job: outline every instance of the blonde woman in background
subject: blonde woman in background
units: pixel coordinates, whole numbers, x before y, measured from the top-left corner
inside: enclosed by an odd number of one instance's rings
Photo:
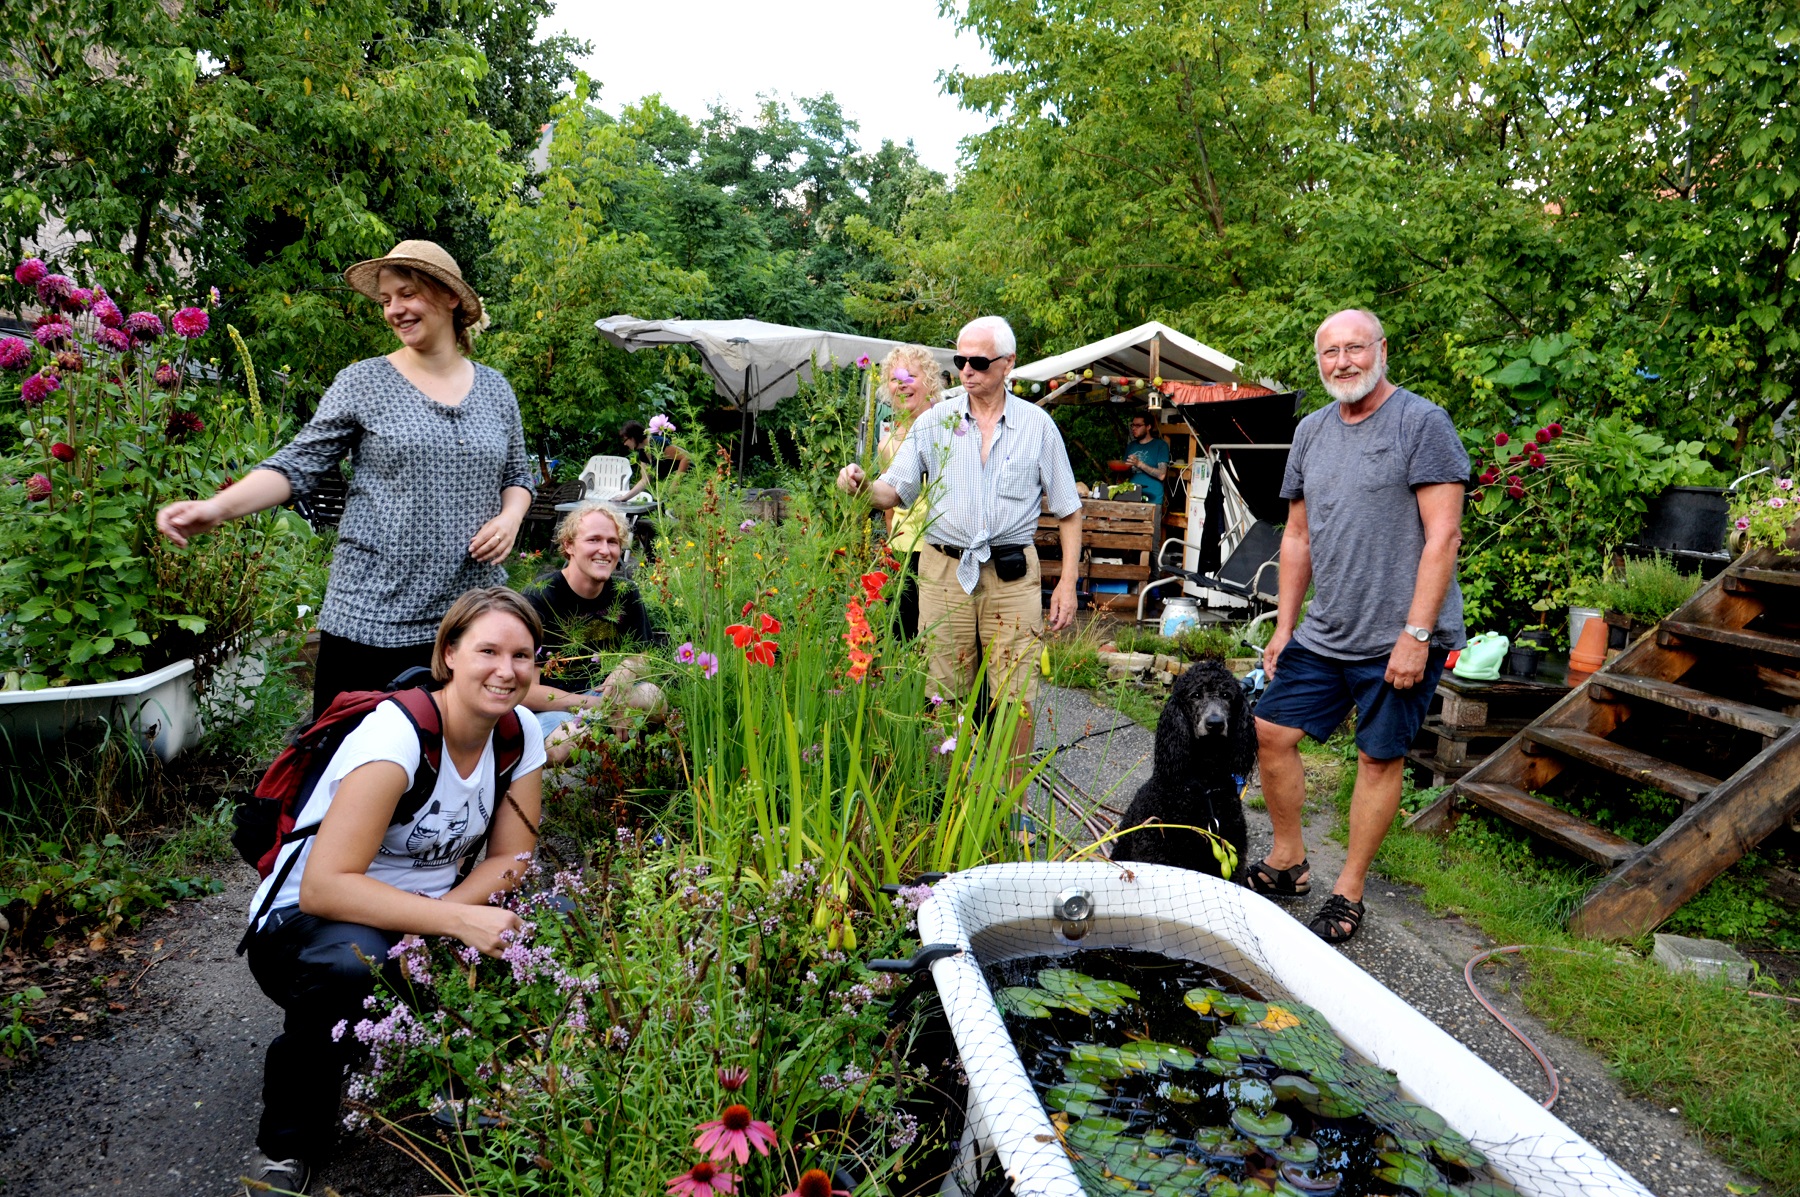
[[[878,447],[879,466],[885,470],[910,432],[916,419],[938,401],[943,390],[941,368],[926,348],[908,344],[890,351],[883,363],[882,369],[896,418]],[[889,550],[902,562],[904,582],[898,598],[902,634],[909,639],[916,636],[918,628],[918,555],[929,514],[929,504],[921,502],[911,508],[897,507],[886,512]]]

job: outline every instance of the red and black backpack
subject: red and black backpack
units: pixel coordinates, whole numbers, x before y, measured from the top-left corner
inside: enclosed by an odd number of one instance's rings
[[[442,764],[443,737],[440,711],[429,690],[420,687],[340,693],[318,717],[297,727],[251,794],[240,799],[233,816],[232,844],[262,878],[269,878],[284,847],[317,834],[319,822],[296,827],[297,818],[345,738],[382,702],[392,698],[417,731],[422,755],[412,783],[397,805],[389,826],[410,822],[433,793]],[[470,855],[482,850],[524,751],[524,733],[516,710],[507,710],[494,728],[496,811]],[[237,952],[242,953],[283,887],[300,853],[291,854],[253,917]],[[424,670],[409,670],[392,684],[398,688],[415,679]]]

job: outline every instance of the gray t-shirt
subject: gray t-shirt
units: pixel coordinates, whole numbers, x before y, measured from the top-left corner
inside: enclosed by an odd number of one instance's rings
[[[1358,424],[1345,424],[1336,401],[1304,418],[1296,428],[1281,491],[1283,499],[1304,498],[1315,592],[1294,640],[1321,655],[1349,661],[1388,656],[1407,623],[1425,538],[1414,490],[1427,484],[1468,482],[1471,462],[1445,410],[1403,387],[1395,391],[1372,415]],[[1465,644],[1462,595],[1453,575],[1435,625],[1432,646],[1457,650]]]

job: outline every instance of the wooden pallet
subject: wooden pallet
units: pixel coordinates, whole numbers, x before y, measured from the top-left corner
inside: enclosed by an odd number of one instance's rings
[[[1598,938],[1621,939],[1645,934],[1772,832],[1800,814],[1800,557],[1761,549],[1743,557],[1701,589],[1689,602],[1456,781],[1438,801],[1409,820],[1410,827],[1445,828],[1464,804],[1481,806],[1610,871],[1570,919],[1573,931]],[[1685,808],[1654,841],[1639,846],[1540,798],[1572,779],[1599,774],[1676,796]],[[1705,732],[1702,746],[1718,763],[1706,768],[1665,758],[1697,727]]]

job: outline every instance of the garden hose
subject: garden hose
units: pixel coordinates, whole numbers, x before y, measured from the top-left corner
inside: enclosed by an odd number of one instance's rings
[[[1516,954],[1528,947],[1605,960],[1607,956],[1553,945],[1513,944],[1486,950],[1469,959],[1464,968],[1465,981],[1472,994],[1485,1010],[1521,1043],[1539,1063],[1549,1083],[1549,1095],[1540,1103],[1547,1110],[1553,1107],[1560,1094],[1560,1078],[1553,1064],[1534,1042],[1487,999],[1476,984],[1473,973],[1476,966],[1499,954]],[[1800,1004],[1800,998],[1746,989],[1748,995]]]

